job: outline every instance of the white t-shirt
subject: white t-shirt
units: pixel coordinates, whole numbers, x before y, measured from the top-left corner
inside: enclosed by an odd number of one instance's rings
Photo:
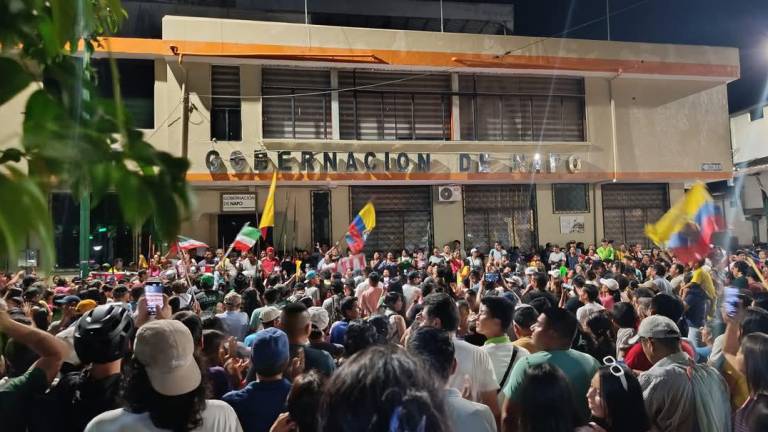
[[[565,252],[564,254],[561,250],[561,252],[554,253],[556,252],[554,252],[550,253],[548,260],[549,263],[559,263],[566,260]]]
[[[365,280],[357,285],[355,289],[355,294],[354,292],[355,297],[359,298],[361,293],[365,291],[369,286],[369,284],[368,279],[365,279]]]
[[[489,252],[490,258],[494,261],[502,261],[503,257],[507,255],[507,252],[504,250],[497,250],[494,248],[495,249],[491,249],[490,254]]]
[[[462,392],[465,382],[465,376],[469,378],[471,389],[470,393],[472,401],[479,401],[479,392],[495,391],[499,389],[498,383],[490,356],[479,347],[470,344],[462,340],[454,339],[455,355],[457,366],[455,373],[449,379],[448,386],[456,389]]]
[[[511,341],[504,343],[492,343],[481,346],[481,349],[489,355],[491,359],[499,387],[503,389],[502,380],[509,365],[513,350],[517,351],[512,367],[522,358],[530,354],[525,348],[514,346]],[[498,396],[499,408],[503,406],[504,397],[501,391]],[[511,366],[510,371],[511,374]]]
[[[405,307],[408,308],[412,303],[413,298],[417,290],[420,290],[419,286],[415,285],[408,284],[404,284],[402,287],[404,299],[405,299]]]
[[[149,418],[149,413],[136,414],[122,409],[115,409],[103,413],[94,418],[85,428],[85,432],[161,432],[166,430],[157,428]],[[202,413],[203,422],[201,426],[193,431],[242,432],[242,428],[235,412],[232,407],[223,401],[215,400],[206,400],[206,407]]]

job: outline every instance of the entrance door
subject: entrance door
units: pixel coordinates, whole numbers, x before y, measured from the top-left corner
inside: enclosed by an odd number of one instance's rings
[[[255,227],[259,225],[255,214],[219,214],[218,219],[218,235],[217,239],[218,247],[224,248],[226,249],[232,243],[242,227],[248,222]]]
[[[644,233],[644,227],[648,224],[652,224],[658,221],[669,208],[668,190],[666,184],[607,184],[602,186],[602,192],[604,227],[604,235],[606,239],[611,239],[618,243],[639,244],[646,248],[652,246],[651,242]]]
[[[529,185],[469,185],[464,187],[464,217],[465,247],[470,248],[479,248],[483,253],[487,253],[495,241],[500,241],[505,246],[516,246],[524,250],[528,250],[537,244],[536,238],[535,189]]]

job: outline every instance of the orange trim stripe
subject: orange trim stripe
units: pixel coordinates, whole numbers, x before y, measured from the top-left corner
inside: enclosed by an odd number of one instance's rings
[[[611,173],[602,172],[588,173],[538,173],[432,173],[414,172],[410,173],[396,172],[347,172],[339,173],[317,172],[278,172],[278,180],[286,182],[321,181],[431,181],[440,182],[481,181],[515,182],[548,181],[609,181],[613,179]],[[673,181],[704,180],[711,181],[732,179],[732,173],[726,172],[623,172],[617,174],[617,181],[660,181],[664,180]],[[217,174],[197,172],[187,174],[186,179],[191,182],[228,181],[234,182],[241,181],[260,181],[269,182],[272,178],[272,172],[236,174]]]
[[[244,57],[294,56],[307,57],[327,56],[329,61],[345,61],[343,57],[356,56],[368,56],[383,64],[432,67],[467,67],[490,68],[538,69],[596,72],[616,72],[620,70],[625,73],[658,75],[716,77],[735,79],[739,78],[739,66],[734,65],[611,59],[526,55],[509,55],[502,58],[489,54],[437,52],[431,51],[409,51],[374,49],[353,49],[262,44],[248,44],[221,42],[208,42],[113,37],[102,39],[97,51],[104,52],[110,48],[114,53],[140,55],[173,55],[172,47],[178,53],[184,55]]]

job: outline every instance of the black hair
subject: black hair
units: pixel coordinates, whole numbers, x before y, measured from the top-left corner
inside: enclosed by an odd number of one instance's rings
[[[551,330],[560,337],[565,340],[572,341],[579,325],[575,316],[569,312],[567,310],[555,307],[551,307],[542,312],[547,319],[547,328]]]
[[[378,337],[377,343],[387,343],[390,333],[391,329],[388,317],[381,315],[373,315],[367,319],[367,322],[373,326],[376,330]]]
[[[206,362],[206,366],[211,367],[216,366],[220,366],[218,357],[219,353],[219,349],[223,343],[225,343],[227,339],[227,335],[221,331],[215,330],[203,330],[202,337],[202,353]]]
[[[311,370],[300,375],[293,380],[291,388],[287,398],[286,404],[289,415],[292,421],[296,423],[299,431],[316,431],[318,426],[318,413],[324,382],[325,384],[325,376],[316,370]]]
[[[172,317],[172,319],[179,321],[189,329],[196,347],[200,347],[202,345],[203,327],[203,323],[198,315],[190,311],[182,311],[175,313]]]
[[[140,298],[140,297],[144,295],[144,287],[142,286],[135,286],[131,288],[130,293],[131,300],[137,302]]]
[[[451,428],[444,422],[447,416],[443,401],[443,391],[432,375],[427,372],[419,361],[404,351],[391,346],[376,346],[355,355],[334,373],[325,387],[319,408],[320,418],[318,431],[327,432],[368,430],[366,431],[414,431],[422,429],[433,432],[443,432]],[[397,425],[393,430],[390,425]]]
[[[514,310],[514,306],[510,301],[503,297],[487,296],[480,300],[481,304],[485,307],[492,317],[500,321],[502,331],[506,332],[512,322]]]
[[[47,331],[50,324],[49,319],[49,314],[46,308],[36,306],[32,308],[32,320],[37,328],[43,331]]]
[[[595,345],[591,353],[596,359],[602,359],[606,357],[615,355],[616,351],[616,346],[612,334],[612,322],[604,310],[594,312],[588,316],[586,324],[590,334],[594,339]]]
[[[382,343],[382,339],[375,326],[370,322],[363,320],[353,320],[348,325],[344,338],[344,353],[347,358],[374,345]]]
[[[643,287],[639,287],[633,291],[633,297],[636,298],[653,298],[655,295],[653,291],[651,289]],[[637,281],[633,281],[631,282],[635,282]]]
[[[218,317],[214,315],[209,315],[201,318],[202,322],[202,326],[203,330],[217,330],[223,333],[227,331],[226,330],[222,320]]]
[[[586,284],[581,290],[586,294],[589,301],[593,302],[597,300],[599,296],[599,292],[598,288],[594,285],[590,283],[591,284]]]
[[[269,304],[272,304],[276,302],[280,297],[280,292],[278,289],[274,288],[269,288],[264,291],[264,297],[265,301]]]
[[[632,304],[628,302],[619,302],[614,304],[612,311],[612,315],[613,319],[620,328],[634,328],[637,321],[637,314]]]
[[[356,297],[348,296],[343,299],[340,303],[340,310],[342,314],[346,317],[346,312],[352,311],[356,306],[357,304],[358,299]]]
[[[524,329],[528,329],[535,324],[538,318],[539,313],[534,307],[530,306],[523,306],[518,308],[514,310],[513,320],[516,325]]]
[[[248,317],[250,317],[253,311],[258,308],[262,307],[259,297],[259,291],[255,288],[246,288],[242,293],[242,311],[245,312]]]
[[[619,364],[612,366],[603,366],[598,371],[600,382],[600,396],[605,405],[606,419],[611,431],[634,432],[647,432],[650,428],[650,422],[644,405],[642,389],[637,378],[631,370],[624,365]],[[621,368],[627,385],[626,391],[620,378],[614,375],[610,370],[616,367]]]
[[[755,307],[750,307],[746,309],[744,318],[741,323],[741,337],[743,338],[749,334],[758,333],[763,333],[768,334],[768,311]]]
[[[768,292],[764,291],[754,294],[753,301],[753,306],[761,308],[765,310],[768,310]]]
[[[195,359],[202,375],[203,379],[198,387],[188,393],[175,396],[166,396],[159,393],[153,388],[143,365],[135,357],[126,365],[122,396],[125,408],[132,413],[142,413],[147,412],[151,421],[156,428],[177,431],[187,431],[194,430],[202,426],[203,422],[202,414],[206,407],[206,379],[203,368],[197,358]]]
[[[331,292],[335,295],[339,295],[343,294],[343,284],[340,279],[334,279],[331,283]]]
[[[677,269],[678,273],[683,274],[685,270],[685,268],[682,264],[678,263],[676,263],[671,266]]]
[[[749,270],[749,266],[746,262],[742,261],[736,261],[733,265],[735,269],[736,269],[744,276],[746,276]]]
[[[545,290],[548,282],[548,279],[546,274],[542,272],[536,272],[533,277],[535,287],[541,290]]]
[[[664,316],[677,323],[680,319],[684,311],[683,303],[678,299],[666,293],[660,293],[651,298],[651,309],[654,314]]]
[[[520,403],[520,414],[519,423],[521,432],[573,432],[580,421],[567,378],[560,369],[547,363],[530,366],[526,371],[523,378],[518,399]]]
[[[439,318],[443,329],[450,332],[458,330],[459,321],[459,314],[458,309],[454,301],[448,294],[442,293],[435,293],[427,296],[423,299],[424,313],[427,317]]]
[[[653,267],[655,272],[658,277],[664,277],[667,271],[666,267],[663,264],[659,263],[655,263]]]
[[[387,307],[393,311],[399,312],[395,310],[395,305],[399,299],[404,302],[403,295],[397,292],[388,291],[384,297],[383,304]]]
[[[582,276],[578,275],[573,278],[572,283],[573,286],[579,288],[583,288],[586,283],[585,279]]]
[[[443,330],[428,326],[418,328],[407,341],[407,351],[422,360],[428,368],[436,374],[443,382],[447,382],[451,375],[453,363],[455,358],[455,349],[449,333]]]

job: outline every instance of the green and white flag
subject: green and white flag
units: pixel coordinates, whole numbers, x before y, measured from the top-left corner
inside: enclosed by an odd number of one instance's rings
[[[252,248],[256,243],[260,237],[260,229],[246,225],[241,229],[233,243],[232,248],[236,249],[242,252],[246,252]]]

